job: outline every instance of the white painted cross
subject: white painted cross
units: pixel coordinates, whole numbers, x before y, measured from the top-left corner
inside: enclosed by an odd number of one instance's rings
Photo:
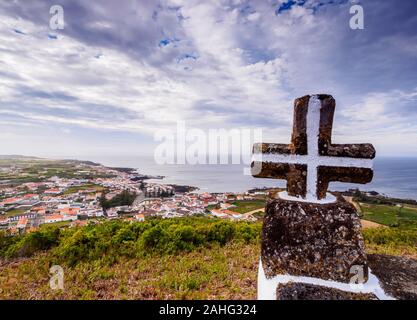
[[[373,176],[372,165],[372,160],[375,156],[375,150],[371,144],[353,144],[331,145],[331,134],[335,104],[334,99],[328,95],[314,95],[300,98],[295,100],[294,125],[291,145],[280,144],[269,144],[265,143],[255,144],[252,159],[252,173],[253,177],[283,179],[287,179],[287,192],[281,193],[280,197],[292,200],[322,203],[334,202],[335,198],[326,192],[330,181],[336,181],[356,183],[366,183],[371,181]]]

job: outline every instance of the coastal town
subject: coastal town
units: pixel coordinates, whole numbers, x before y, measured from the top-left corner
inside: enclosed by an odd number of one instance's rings
[[[70,160],[48,160],[35,158],[0,162],[0,230],[4,230],[11,235],[34,231],[47,225],[72,226],[81,226],[110,219],[118,219],[141,222],[151,217],[169,218],[201,215],[240,221],[256,221],[258,210],[264,206],[266,190],[253,190],[242,194],[226,193],[200,193],[197,189],[188,186],[164,185],[162,177],[146,176],[131,168],[111,168],[95,163]],[[160,178],[160,183],[152,182]]]

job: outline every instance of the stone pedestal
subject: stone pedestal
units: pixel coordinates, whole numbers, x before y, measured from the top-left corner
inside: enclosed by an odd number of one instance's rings
[[[287,274],[295,276],[313,277],[328,280],[332,280],[345,283],[349,283],[356,272],[360,272],[366,282],[368,275],[368,269],[361,228],[360,219],[353,205],[345,201],[342,197],[338,197],[336,203],[326,204],[318,204],[278,199],[269,201],[266,207],[266,211],[262,233],[262,254],[261,258],[266,278],[271,278],[277,275]]]
[[[376,296],[372,293],[357,293],[349,292],[338,289],[322,286],[310,284],[300,283],[291,283],[287,284],[280,284],[277,289],[276,296],[277,300],[378,300]]]
[[[372,160],[375,156],[375,148],[370,144],[332,144],[331,135],[336,101],[329,94],[306,95],[295,100],[293,132],[290,144],[259,143],[254,145],[251,167],[253,176],[259,178],[286,179],[287,183],[286,191],[279,194],[282,198],[269,201],[267,205],[262,234],[262,247],[258,278],[258,299],[314,299],[318,298],[355,299],[390,298],[380,286],[377,278],[369,272],[361,229],[360,219],[354,207],[341,197],[336,198],[326,192],[331,181],[366,184],[373,178]]]
[[[366,299],[387,298],[378,283],[378,279],[369,273],[359,215],[353,206],[338,195],[334,203],[321,204],[281,199],[270,200],[267,204],[262,233],[261,256],[258,283],[259,299]]]

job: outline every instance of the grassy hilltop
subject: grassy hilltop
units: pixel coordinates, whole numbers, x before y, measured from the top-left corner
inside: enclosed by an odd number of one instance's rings
[[[18,236],[11,236],[0,230],[0,299],[256,299],[256,284],[260,250],[260,237],[265,199],[257,198],[252,200],[238,200],[231,202],[233,211],[244,214],[251,214],[260,220],[256,222],[235,222],[205,217],[162,219],[146,217],[146,222],[133,222],[121,220],[91,219],[88,225],[81,227],[68,227],[69,222],[59,222],[51,225],[43,224],[38,230]],[[409,256],[417,259],[417,205],[415,201],[386,198],[378,196],[370,197],[357,191],[350,196],[362,219],[373,222],[372,226],[377,228],[363,229],[367,252]],[[11,170],[0,170],[0,180],[15,187],[25,182],[41,181],[52,177],[90,179],[112,176],[94,169],[94,163],[71,160],[50,160],[17,156],[0,157],[0,168],[7,168]],[[64,268],[64,291],[56,291],[49,288],[50,267],[58,264]],[[103,192],[103,187],[93,183],[69,187],[64,193],[68,195],[83,189],[93,189]],[[21,214],[18,208],[6,212],[6,216]],[[88,164],[89,170],[85,170],[83,164]],[[0,195],[0,200],[10,196]],[[216,207],[210,205],[207,211]]]
[[[76,228],[67,228],[49,227],[18,237],[0,237],[0,299],[255,299],[261,223],[235,222],[199,217],[166,220],[153,219],[142,222],[133,222],[113,221]],[[384,253],[417,257],[417,231],[412,229],[390,227],[364,230],[368,252],[377,253]],[[55,264],[61,265],[65,272],[65,287],[63,291],[54,291],[49,288],[49,268]]]
[[[0,267],[0,299],[28,299],[63,298],[67,299],[128,298],[133,299],[230,298],[255,297],[255,287],[257,260],[252,258],[259,256],[258,246],[261,223],[233,222],[215,219],[196,217],[176,219],[151,219],[145,222],[133,222],[114,221],[77,228],[64,228],[50,227],[19,237],[0,237],[0,255],[4,261]],[[49,267],[55,264],[61,265],[65,271],[66,286],[63,292],[52,291],[49,287]]]

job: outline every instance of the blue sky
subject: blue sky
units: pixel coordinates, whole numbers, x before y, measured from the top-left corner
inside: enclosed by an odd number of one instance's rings
[[[292,123],[292,106],[294,98],[311,93],[330,93],[336,98],[337,104],[334,132],[334,143],[373,142],[379,155],[398,156],[417,156],[417,2],[413,0],[364,0],[360,2],[365,11],[365,30],[349,29],[349,9],[354,2],[345,0],[245,1],[241,0],[219,1],[135,1],[131,0],[73,1],[0,1],[0,153],[46,156],[75,156],[152,153],[154,147],[153,136],[155,130],[175,127],[178,120],[184,120],[188,126],[206,129],[215,128],[263,128],[266,142],[289,142]],[[65,30],[49,30],[49,7],[58,4],[63,5],[65,16]]]

